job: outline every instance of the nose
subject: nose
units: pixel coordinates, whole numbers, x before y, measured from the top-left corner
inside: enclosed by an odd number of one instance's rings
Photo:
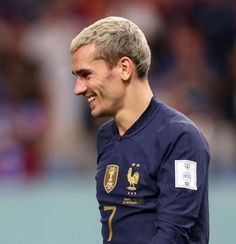
[[[78,77],[76,81],[75,87],[74,90],[75,95],[80,96],[78,95],[83,95],[87,90],[87,86],[85,82],[79,77]]]

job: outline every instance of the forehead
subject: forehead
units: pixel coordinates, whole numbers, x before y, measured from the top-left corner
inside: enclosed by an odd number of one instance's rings
[[[100,73],[109,72],[109,68],[104,60],[98,57],[95,46],[94,44],[88,44],[81,47],[71,56],[72,60],[72,73],[74,74],[78,74],[85,71],[91,73],[95,74]]]
[[[95,58],[95,45],[93,44],[88,44],[79,48],[76,52],[72,54],[72,64],[73,66],[79,63],[92,62]]]

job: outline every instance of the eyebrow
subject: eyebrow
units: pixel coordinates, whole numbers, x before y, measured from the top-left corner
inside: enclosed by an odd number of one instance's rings
[[[80,70],[72,71],[73,76],[74,75],[83,77],[81,76],[84,76],[85,74],[89,74],[92,72],[90,70],[86,69],[78,69]]]

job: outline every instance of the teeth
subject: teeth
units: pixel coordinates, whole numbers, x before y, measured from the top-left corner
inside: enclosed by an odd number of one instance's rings
[[[87,99],[89,103],[95,100],[95,96],[92,96]]]

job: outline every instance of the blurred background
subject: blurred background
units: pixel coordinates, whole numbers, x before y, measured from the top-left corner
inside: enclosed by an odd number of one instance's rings
[[[72,38],[86,26],[98,19],[111,15],[117,15],[129,18],[139,25],[145,34],[152,50],[152,63],[149,80],[153,90],[161,100],[192,118],[201,129],[208,140],[211,148],[212,158],[210,168],[210,213],[211,233],[210,244],[233,243],[236,239],[236,62],[236,2],[232,0],[104,0],[97,1],[72,0],[0,0],[0,215],[0,244],[62,244],[66,243],[101,244],[99,216],[95,193],[96,151],[96,130],[103,120],[91,118],[87,103],[73,94],[75,79],[71,74],[71,69],[69,48]]]

